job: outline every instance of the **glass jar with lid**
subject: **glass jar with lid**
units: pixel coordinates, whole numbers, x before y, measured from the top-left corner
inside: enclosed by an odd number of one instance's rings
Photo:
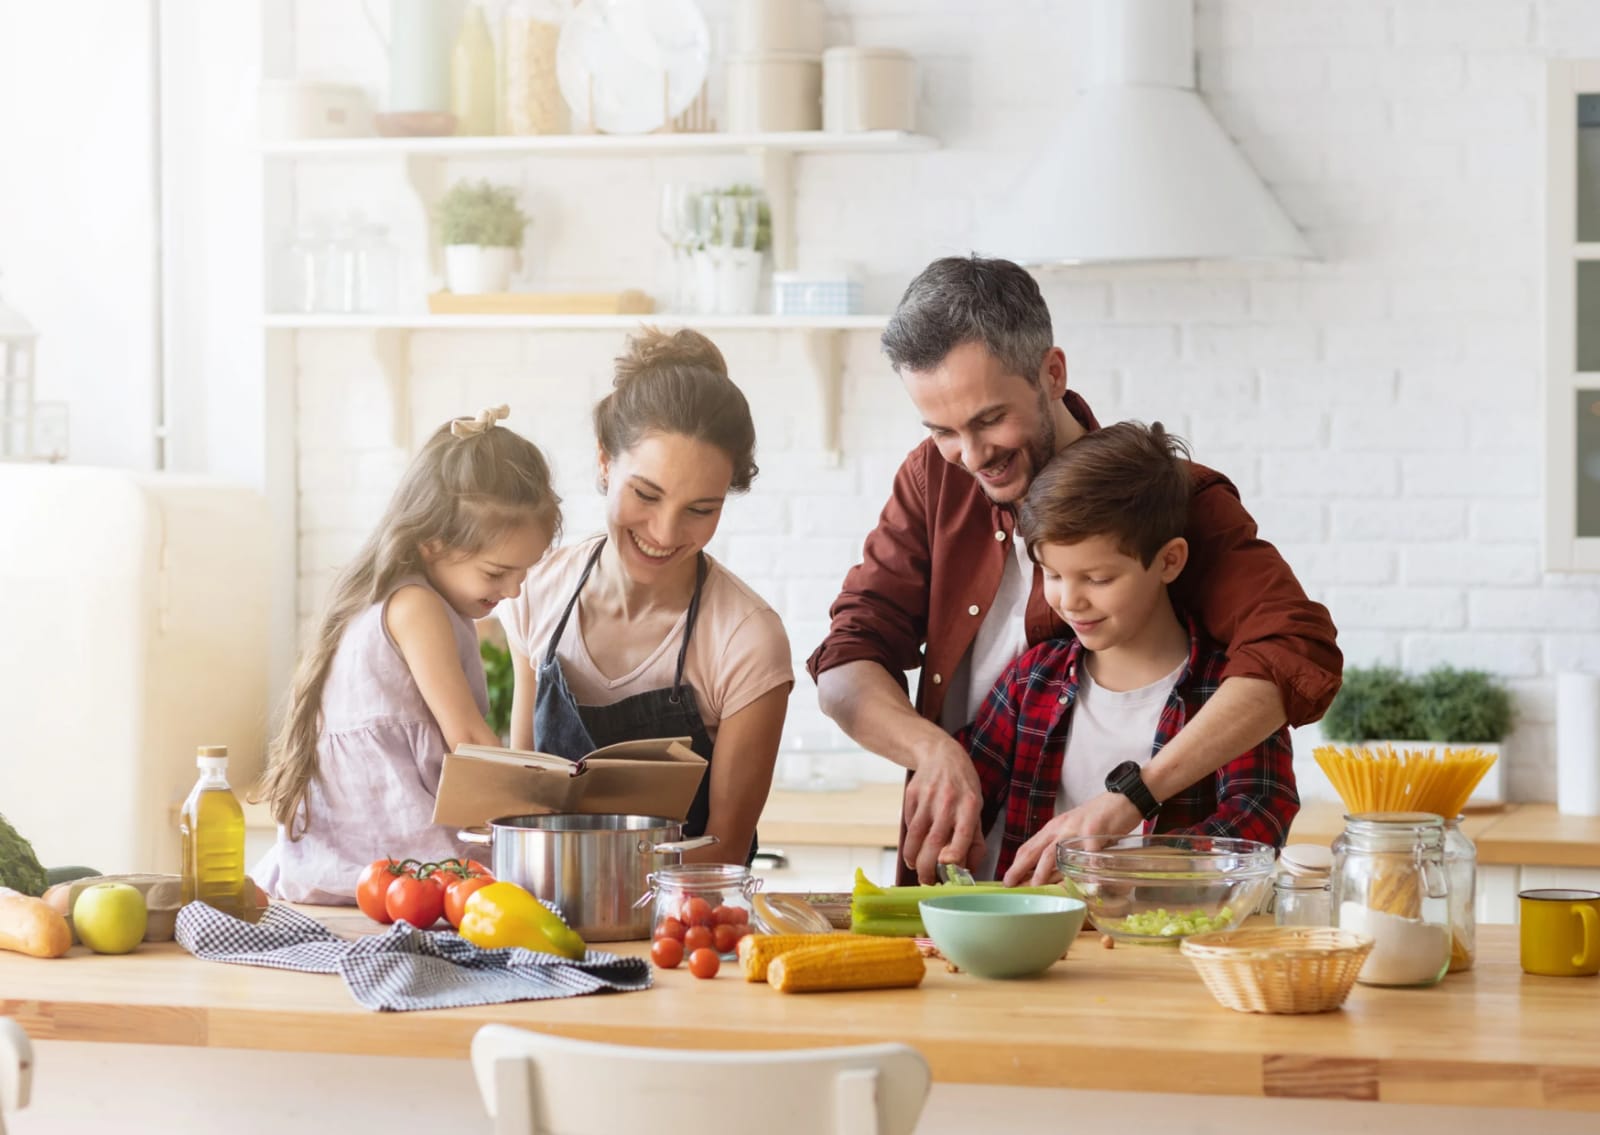
[[[1444,822],[1444,862],[1449,884],[1450,927],[1452,940],[1449,973],[1469,971],[1475,963],[1475,910],[1477,854],[1475,844],[1461,829],[1461,816]]]
[[[1276,925],[1326,927],[1332,924],[1330,897],[1330,874],[1332,861],[1330,849],[1321,845],[1305,844],[1290,844],[1280,851],[1278,871],[1274,883],[1273,907]]]
[[[732,954],[740,937],[753,931],[751,898],[763,883],[746,866],[733,864],[685,864],[666,867],[649,875],[651,889],[639,902],[653,901],[652,938],[670,937],[682,941],[686,955],[706,945],[725,956]]]
[[[1448,970],[1451,951],[1449,880],[1444,861],[1444,820],[1430,813],[1365,813],[1347,816],[1345,829],[1333,843],[1331,897],[1335,925],[1372,938],[1375,944],[1356,979],[1366,985],[1423,986],[1436,984]]]

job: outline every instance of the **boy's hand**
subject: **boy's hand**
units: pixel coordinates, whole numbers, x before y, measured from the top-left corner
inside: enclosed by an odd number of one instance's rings
[[[906,828],[902,851],[907,866],[916,870],[920,883],[936,883],[939,862],[967,863],[983,843],[980,830],[981,786],[968,754],[946,734],[944,744],[921,755],[905,794]]]
[[[1131,802],[1119,793],[1104,792],[1079,806],[1056,816],[1020,848],[1003,881],[1007,886],[1043,885],[1059,880],[1061,876],[1056,866],[1055,845],[1064,839],[1099,835],[1107,840],[1119,838],[1139,827],[1142,818]]]

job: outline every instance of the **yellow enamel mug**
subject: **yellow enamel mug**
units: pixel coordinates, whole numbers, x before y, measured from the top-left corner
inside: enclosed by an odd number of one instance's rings
[[[1585,976],[1600,973],[1600,892],[1574,889],[1533,889],[1519,892],[1521,927],[1521,966],[1526,973],[1555,976]]]

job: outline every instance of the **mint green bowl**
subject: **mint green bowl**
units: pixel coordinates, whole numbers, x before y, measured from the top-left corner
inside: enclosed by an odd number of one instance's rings
[[[924,927],[941,953],[963,971],[979,977],[999,979],[1029,977],[1043,972],[1063,956],[1081,929],[1086,917],[1086,905],[1079,899],[1061,896],[989,892],[965,895],[949,895],[920,901],[919,906]]]

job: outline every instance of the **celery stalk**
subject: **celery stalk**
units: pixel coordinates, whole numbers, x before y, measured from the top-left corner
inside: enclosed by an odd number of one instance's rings
[[[851,902],[851,929],[853,933],[886,936],[926,937],[926,931],[921,919],[919,903],[924,899],[951,895],[1003,891],[1021,894],[1065,895],[1064,888],[1058,885],[1007,888],[1002,883],[992,882],[969,885],[936,885],[880,887],[869,881],[858,867]]]

